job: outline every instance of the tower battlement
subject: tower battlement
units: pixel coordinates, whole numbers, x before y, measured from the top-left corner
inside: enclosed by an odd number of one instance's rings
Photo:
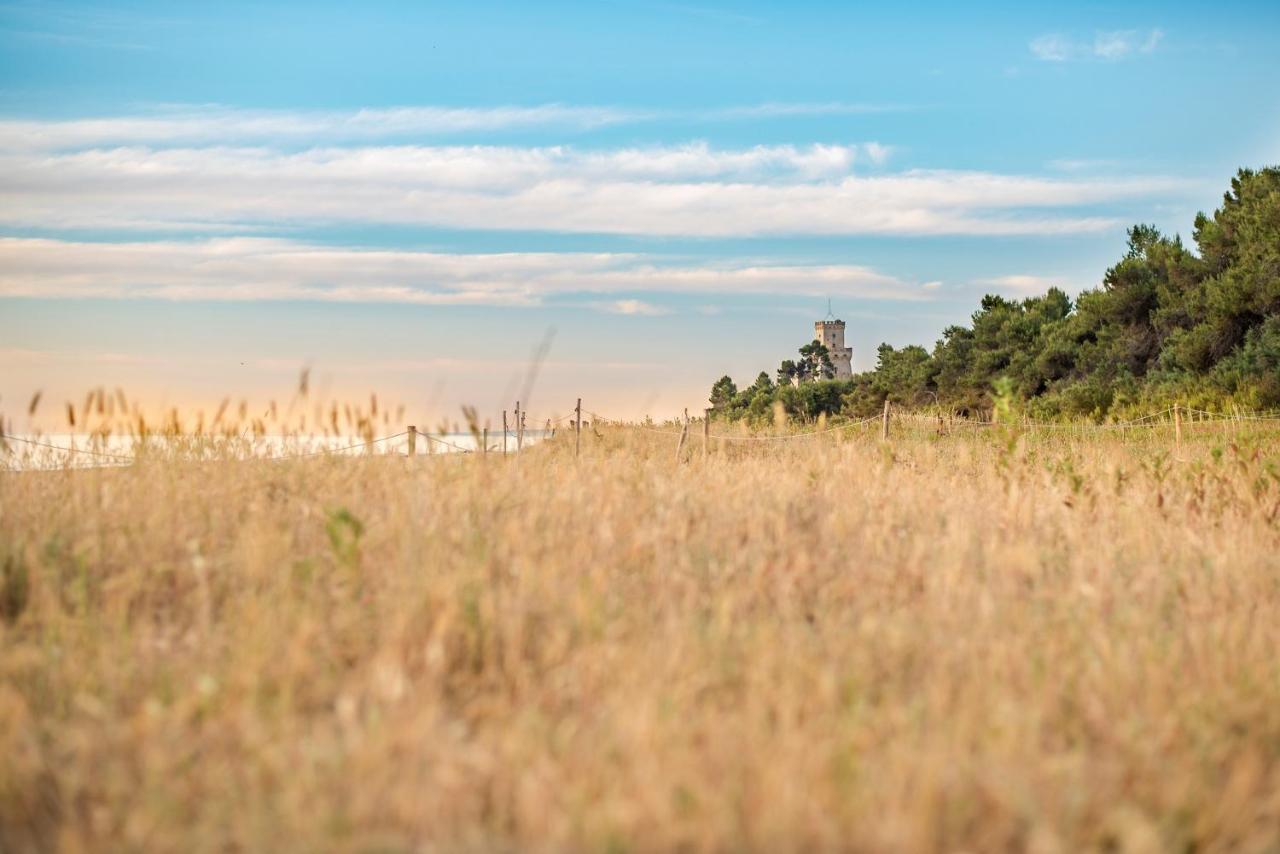
[[[826,347],[835,370],[835,379],[849,379],[852,375],[852,348],[845,346],[844,336],[846,324],[841,319],[815,321],[815,339]]]

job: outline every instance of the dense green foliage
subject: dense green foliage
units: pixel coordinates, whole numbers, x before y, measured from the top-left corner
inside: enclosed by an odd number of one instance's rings
[[[921,346],[879,346],[877,368],[844,381],[819,380],[792,385],[783,369],[776,387],[763,372],[752,386],[739,392],[727,376],[716,384],[711,403],[723,417],[761,419],[780,401],[792,416],[811,418],[822,413],[861,416],[878,412],[886,399],[905,407],[941,406],[951,412],[974,413],[991,409],[996,382],[1004,378],[1029,411],[1041,417],[1101,417],[1180,401],[1210,409],[1233,405],[1252,410],[1280,405],[1280,167],[1240,171],[1213,216],[1197,215],[1193,233],[1196,251],[1144,224],[1130,228],[1127,254],[1104,274],[1101,287],[1081,293],[1075,302],[1055,287],[1042,296],[1019,300],[985,295],[969,326],[947,327],[931,353]],[[830,374],[813,371],[798,375],[801,381]]]

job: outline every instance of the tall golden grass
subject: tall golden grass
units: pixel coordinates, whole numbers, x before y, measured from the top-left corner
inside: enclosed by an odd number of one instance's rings
[[[616,425],[584,431],[581,459],[565,433],[520,455],[196,460],[145,454],[128,467],[0,473],[0,850],[136,850],[976,850],[1277,851],[1280,838],[1280,437],[1263,429],[1191,431],[1178,452],[1170,430],[1038,437],[1000,430],[938,436],[925,429],[880,442],[876,427],[785,442],[713,443],[705,459],[696,429],[680,463],[672,436]]]

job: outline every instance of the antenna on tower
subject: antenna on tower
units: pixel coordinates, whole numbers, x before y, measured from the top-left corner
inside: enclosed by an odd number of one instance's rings
[[[827,301],[828,305],[827,319],[834,319],[834,315],[833,315],[831,303],[831,299],[828,297]]]

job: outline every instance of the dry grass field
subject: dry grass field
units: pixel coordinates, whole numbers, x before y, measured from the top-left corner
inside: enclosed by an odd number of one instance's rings
[[[1001,429],[943,436],[902,431],[883,444],[873,427],[784,442],[715,443],[705,460],[696,427],[685,462],[675,463],[673,437],[626,426],[585,431],[580,460],[567,433],[514,457],[466,455],[189,462],[152,455],[125,467],[0,473],[0,850],[243,850],[458,851],[839,850],[866,851],[1280,851],[1280,435],[1273,429],[1193,429],[1177,453],[1169,430],[1019,436]]]

